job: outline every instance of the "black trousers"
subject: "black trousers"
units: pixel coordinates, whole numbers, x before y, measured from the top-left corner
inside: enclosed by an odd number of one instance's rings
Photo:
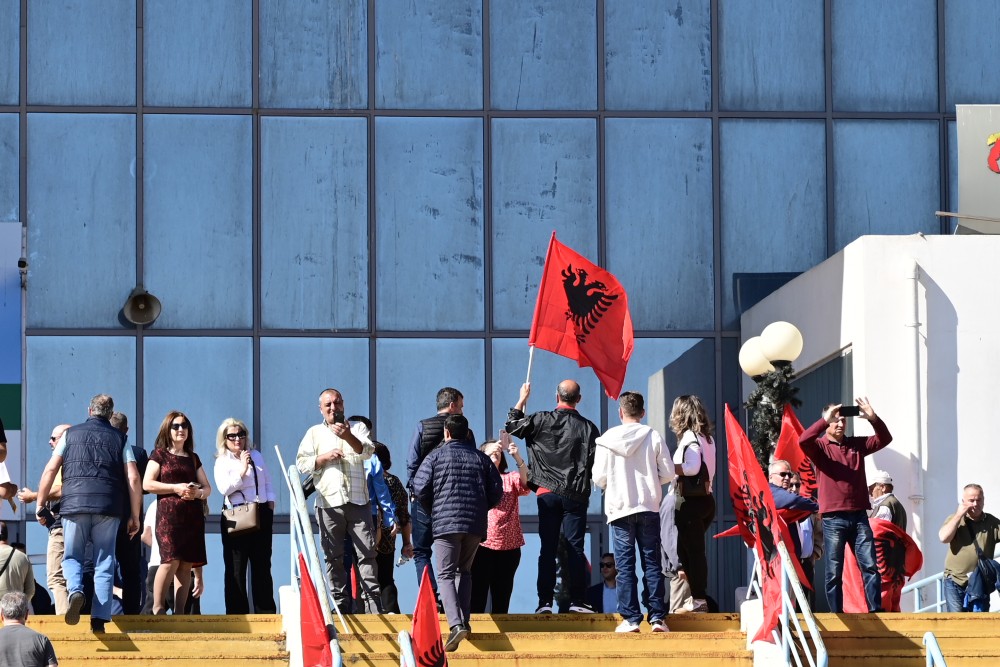
[[[394,571],[395,551],[387,553],[378,552],[376,557],[377,573],[381,594],[382,608],[385,613],[401,613],[398,601],[398,590],[394,581]]]
[[[142,568],[142,544],[138,533],[130,539],[128,535],[127,519],[122,519],[119,524],[118,534],[116,540],[116,559],[121,577],[122,599],[122,605],[123,613],[127,615],[139,614],[142,608],[142,599],[144,587]]]
[[[508,613],[513,587],[515,574],[520,562],[521,548],[499,551],[480,546],[476,553],[471,570],[472,578],[472,594],[471,613],[486,613],[487,598],[491,597],[490,612],[494,614],[504,614]]]
[[[224,565],[224,587],[226,614],[251,614],[247,583],[248,565],[250,576],[250,590],[253,600],[253,613],[276,614],[276,607],[273,595],[273,582],[271,572],[273,512],[266,503],[261,503],[258,509],[261,529],[252,533],[231,535],[222,530],[221,537]]]
[[[686,574],[693,599],[705,599],[707,594],[708,568],[706,549],[706,535],[715,517],[716,507],[714,495],[697,497],[685,497],[675,515],[677,531],[677,549],[681,567]]]

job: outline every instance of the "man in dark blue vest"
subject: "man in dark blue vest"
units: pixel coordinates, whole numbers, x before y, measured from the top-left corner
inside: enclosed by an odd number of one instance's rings
[[[57,444],[40,480],[37,501],[40,513],[47,501],[56,473],[62,468],[61,517],[64,531],[65,549],[63,567],[69,593],[68,609],[65,618],[67,624],[74,625],[79,622],[81,610],[85,602],[83,590],[83,570],[88,542],[92,546],[94,569],[94,596],[91,607],[91,627],[94,632],[104,632],[105,623],[111,619],[112,592],[114,579],[116,538],[125,495],[129,497],[128,533],[131,538],[138,532],[140,509],[142,505],[140,479],[131,447],[126,445],[124,435],[109,423],[114,410],[113,399],[104,393],[91,398],[88,420],[67,430]],[[46,525],[46,518],[35,513],[41,525]]]
[[[416,568],[417,582],[419,587],[424,568],[432,568],[428,575],[436,593],[437,584],[431,560],[433,539],[430,514],[413,495],[413,479],[422,462],[430,452],[444,442],[444,422],[450,414],[462,415],[464,407],[464,395],[458,390],[451,387],[444,387],[438,391],[436,396],[437,414],[419,422],[408,449],[407,462],[408,481],[407,486],[411,500],[411,517],[413,557]],[[474,443],[474,436],[470,429],[468,438]]]

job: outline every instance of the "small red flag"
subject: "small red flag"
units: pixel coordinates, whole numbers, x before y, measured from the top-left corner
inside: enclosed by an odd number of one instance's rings
[[[303,555],[299,553],[299,569],[301,581],[300,588],[300,611],[303,663],[305,667],[331,667],[333,662],[329,635],[316,588],[312,581]]]
[[[799,445],[799,438],[804,429],[790,405],[786,404],[784,409],[780,434],[775,448],[774,457],[788,462],[793,470],[799,474],[801,482],[800,495],[816,501],[818,492],[817,476],[813,464],[805,455]]]
[[[429,568],[425,568],[422,577],[412,621],[412,629],[411,633],[415,658],[417,663],[417,667],[444,667],[448,664],[443,644],[436,601],[429,576]]]
[[[751,538],[761,567],[761,581],[763,593],[763,621],[753,641],[773,641],[772,630],[777,627],[781,607],[780,566],[780,556],[775,545],[777,539],[782,539],[782,533],[787,531],[777,513],[769,486],[747,437],[727,405],[725,409],[725,428],[728,447],[731,495],[740,527],[752,532]]]
[[[529,337],[529,344],[575,360],[580,367],[592,367],[610,398],[617,399],[623,385],[628,362],[633,350],[633,327],[625,291],[616,277],[556,240],[553,231],[547,253]]]

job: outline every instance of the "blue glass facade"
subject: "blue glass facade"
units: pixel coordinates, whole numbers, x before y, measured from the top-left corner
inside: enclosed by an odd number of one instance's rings
[[[463,390],[472,426],[482,437],[499,429],[527,371],[526,338],[549,234],[618,274],[629,295],[638,341],[625,386],[645,391],[647,377],[702,342],[716,351],[702,371],[716,389],[708,399],[718,420],[723,402],[738,404],[738,319],[733,274],[805,271],[863,234],[947,233],[933,211],[956,210],[954,104],[994,102],[999,77],[990,39],[1000,25],[999,0],[917,0],[894,8],[857,0],[675,0],[435,0],[423,3],[308,0],[69,0],[40,3],[0,0],[0,221],[22,221],[27,231],[26,481],[35,484],[46,459],[42,441],[53,423],[82,420],[90,395],[108,390],[132,418],[132,436],[148,448],[164,414],[175,407],[192,415],[202,456],[211,462],[211,435],[224,417],[244,418],[277,474],[276,444],[289,462],[304,430],[318,419],[314,397],[327,385],[343,389],[349,411],[371,414],[403,477],[406,446],[416,420],[433,413],[435,389],[452,384]],[[548,407],[557,381],[573,375],[584,385],[582,411],[606,429],[615,415],[590,371],[542,351],[535,356],[533,408]],[[156,324],[139,330],[120,321],[120,308],[135,285],[144,284],[164,305]],[[713,572],[712,591],[725,606],[743,575],[739,567]],[[593,536],[601,531],[600,501],[595,495]],[[531,496],[521,506],[528,518],[536,511]],[[276,579],[287,578],[285,563],[275,561]],[[287,512],[287,492],[280,487],[279,512]]]

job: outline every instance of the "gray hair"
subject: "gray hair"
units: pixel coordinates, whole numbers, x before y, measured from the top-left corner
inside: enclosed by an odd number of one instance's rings
[[[91,399],[90,406],[90,415],[96,417],[106,419],[110,419],[114,412],[114,403],[112,397],[106,394],[98,394]]]
[[[793,472],[792,467],[788,461],[779,459],[774,459],[769,465],[768,470],[768,474],[774,474],[779,471],[775,469],[778,467],[786,467]]]
[[[0,613],[6,619],[15,620],[23,622],[27,619],[29,613],[30,605],[29,601],[23,592],[17,591],[6,593],[0,600]]]

